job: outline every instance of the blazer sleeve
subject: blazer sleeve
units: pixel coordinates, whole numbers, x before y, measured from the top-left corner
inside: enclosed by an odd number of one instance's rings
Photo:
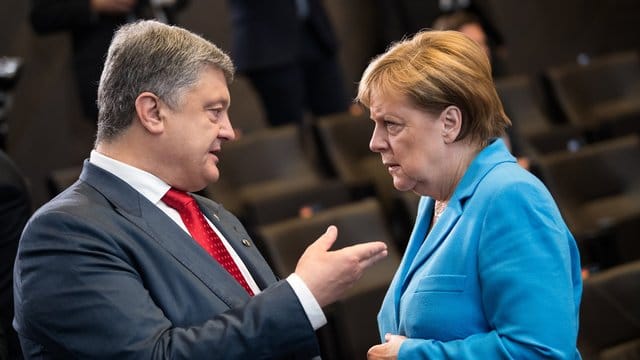
[[[237,359],[281,358],[293,354],[317,355],[317,344],[314,331],[290,285],[285,280],[275,283],[240,307],[230,309],[193,326],[180,326],[171,322],[154,302],[128,254],[121,248],[112,243],[110,235],[95,224],[87,223],[92,218],[66,212],[48,211],[30,221],[22,237],[30,240],[20,245],[16,267],[15,297],[18,304],[15,323],[20,336],[38,344],[48,353],[56,354],[60,358],[123,359],[202,359],[214,357]],[[183,297],[190,294],[175,293]]]
[[[539,359],[571,359],[575,357],[578,326],[578,314],[581,286],[579,259],[574,240],[566,228],[550,195],[541,187],[526,182],[497,191],[487,202],[487,210],[483,219],[477,219],[483,223],[477,250],[479,279],[484,313],[492,331],[472,335],[462,340],[447,342],[418,339],[407,339],[400,348],[399,359],[427,358],[432,359]]]

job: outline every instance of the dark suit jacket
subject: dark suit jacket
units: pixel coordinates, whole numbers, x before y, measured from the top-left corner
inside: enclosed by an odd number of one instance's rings
[[[36,212],[25,228],[18,251],[14,277],[16,312],[14,323],[27,358],[50,359],[86,358],[133,359],[169,358],[174,359],[252,359],[296,357],[303,358],[319,354],[315,334],[300,303],[287,281],[278,281],[254,245],[244,246],[241,241],[250,237],[235,217],[217,204],[203,197],[196,198],[205,215],[218,227],[245,263],[263,292],[251,298],[239,284],[189,236],[163,212],[119,178],[85,161],[80,180]]]
[[[3,334],[0,341],[6,348],[10,359],[18,357],[20,352],[18,340],[11,326],[13,315],[12,276],[14,261],[21,232],[31,213],[30,198],[24,178],[19,173],[15,165],[4,152],[0,151],[0,325]]]
[[[95,103],[97,94],[98,83],[108,48],[115,30],[127,22],[127,17],[123,15],[115,16],[93,14],[89,6],[89,0],[31,0],[30,18],[32,26],[37,33],[46,34],[61,31],[69,31],[72,39],[72,56],[77,85],[85,115],[97,121],[97,107]],[[170,23],[174,23],[177,11],[186,5],[187,0],[178,0],[173,7],[165,8],[165,12]],[[138,7],[148,4],[148,0],[140,0]]]
[[[311,51],[318,51],[333,55],[337,50],[337,42],[336,37],[327,14],[323,7],[322,0],[308,0],[309,6],[309,13],[307,21],[301,21],[298,16],[294,0],[229,0],[232,31],[232,55],[236,66],[240,72],[262,69],[268,67],[289,64],[297,61],[301,53],[311,49],[302,49],[301,45],[315,47]],[[310,35],[317,41],[300,41],[306,35]],[[304,32],[310,31],[311,35]]]

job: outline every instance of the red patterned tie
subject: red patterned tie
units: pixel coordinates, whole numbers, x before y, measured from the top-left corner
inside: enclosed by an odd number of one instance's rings
[[[254,294],[238,267],[219,237],[207,222],[202,212],[199,208],[194,198],[185,192],[172,188],[163,196],[162,201],[169,206],[177,210],[192,237],[215,259],[242,285],[252,297]]]

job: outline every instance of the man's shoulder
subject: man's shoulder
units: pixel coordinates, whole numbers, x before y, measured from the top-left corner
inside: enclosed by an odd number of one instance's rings
[[[95,219],[99,219],[98,216],[104,215],[104,211],[112,211],[112,208],[104,197],[89,185],[81,181],[78,181],[36,210],[29,221],[31,223],[45,221],[48,219],[66,217],[80,219],[77,221],[83,221]]]

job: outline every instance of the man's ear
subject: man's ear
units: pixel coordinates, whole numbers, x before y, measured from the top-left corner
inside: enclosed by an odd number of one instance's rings
[[[442,135],[445,143],[449,144],[454,142],[457,138],[461,130],[462,124],[462,113],[460,109],[455,105],[451,105],[444,109],[441,115],[443,123]]]
[[[160,134],[164,129],[164,123],[160,109],[163,105],[160,99],[154,94],[150,92],[144,92],[139,94],[135,101],[135,107],[138,120],[143,127],[152,134]]]

